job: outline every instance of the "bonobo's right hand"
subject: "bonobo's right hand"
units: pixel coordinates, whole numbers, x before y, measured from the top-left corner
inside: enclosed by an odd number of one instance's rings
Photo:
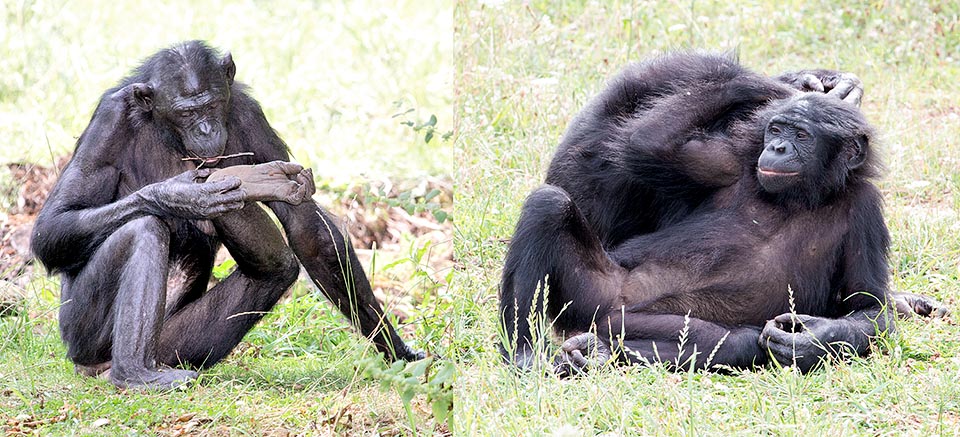
[[[213,170],[207,169],[187,171],[169,179],[145,186],[136,193],[146,202],[147,211],[151,214],[163,217],[173,217],[187,219],[212,219],[227,213],[241,209],[244,205],[243,192],[239,189],[241,182],[239,178],[230,177],[211,183],[203,183],[203,179],[210,175]]]

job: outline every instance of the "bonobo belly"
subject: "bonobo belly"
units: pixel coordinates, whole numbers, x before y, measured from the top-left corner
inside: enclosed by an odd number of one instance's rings
[[[809,232],[822,227],[798,218],[788,226],[770,226],[764,229],[744,227],[743,223],[754,223],[754,219],[733,216],[735,223],[718,221],[709,226],[699,226],[699,232],[686,232],[684,238],[671,238],[672,247],[652,256],[625,275],[620,298],[623,305],[633,311],[684,315],[731,325],[763,325],[767,320],[789,311],[791,290],[795,292],[794,306],[799,313],[815,314],[822,311],[831,289],[831,276],[837,262],[842,235]]]

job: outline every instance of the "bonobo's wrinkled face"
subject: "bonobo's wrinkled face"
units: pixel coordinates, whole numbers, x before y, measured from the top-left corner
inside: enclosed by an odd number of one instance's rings
[[[820,131],[811,123],[807,113],[811,108],[811,102],[804,100],[798,100],[771,118],[767,124],[764,133],[764,147],[758,161],[757,172],[758,180],[765,191],[772,193],[780,193],[800,183],[812,166],[818,166],[816,152],[821,139],[816,134]]]
[[[230,89],[236,68],[229,53],[221,59],[197,59],[197,54],[187,51],[185,55],[175,52],[149,84],[135,89],[135,96],[140,106],[152,112],[155,118],[172,128],[181,141],[188,157],[203,158],[203,165],[215,165],[223,153],[227,142],[227,117],[230,101]]]

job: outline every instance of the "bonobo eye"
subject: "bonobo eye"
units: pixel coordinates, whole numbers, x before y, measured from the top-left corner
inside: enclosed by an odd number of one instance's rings
[[[182,110],[177,113],[180,118],[185,118],[183,119],[189,118],[193,115],[193,111],[191,110]]]
[[[771,124],[769,127],[769,131],[771,134],[778,135],[781,133],[781,129],[778,126],[774,125]]]
[[[798,130],[796,134],[796,139],[803,141],[805,141],[809,136],[806,132],[802,130]]]

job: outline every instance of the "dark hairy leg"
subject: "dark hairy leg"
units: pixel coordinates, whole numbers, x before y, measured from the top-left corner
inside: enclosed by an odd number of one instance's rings
[[[529,367],[535,358],[532,329],[529,322],[531,314],[545,314],[552,318],[557,329],[584,332],[592,325],[594,316],[599,311],[605,312],[616,296],[610,293],[621,279],[623,271],[606,256],[596,235],[588,229],[586,221],[566,192],[554,186],[544,185],[530,194],[526,201],[506,258],[501,285],[500,316],[505,338],[500,348],[504,358],[523,368]]]
[[[250,203],[240,210],[214,219],[214,225],[224,244],[237,262],[238,269],[207,292],[173,312],[164,323],[160,339],[159,358],[162,363],[169,365],[184,363],[196,368],[210,367],[224,358],[242,339],[245,334],[269,311],[296,279],[300,270],[292,251],[285,243],[277,227],[257,203]]]
[[[728,328],[705,320],[670,314],[656,314],[624,310],[614,312],[598,320],[596,333],[585,333],[564,341],[555,369],[560,376],[574,375],[606,362],[614,353],[619,361],[632,364],[647,364],[662,363],[673,369],[703,369],[720,367],[745,368],[762,365],[768,360],[757,343],[760,333],[760,327],[745,326]]]
[[[361,334],[370,339],[388,361],[400,360],[411,361],[425,358],[424,352],[414,350],[404,343],[392,325],[386,318],[380,303],[376,300],[369,282],[350,242],[337,226],[338,221],[312,201],[307,201],[295,206],[281,202],[272,202],[268,204],[282,223],[294,253],[323,294],[360,330]]]
[[[78,365],[93,368],[102,368],[106,362],[110,362],[110,380],[118,386],[136,388],[172,388],[197,377],[194,371],[174,369],[156,369],[156,344],[160,329],[165,301],[170,231],[162,221],[151,215],[126,223],[108,237],[78,276],[64,281],[63,302],[60,313],[61,335],[67,344],[69,357]]]

